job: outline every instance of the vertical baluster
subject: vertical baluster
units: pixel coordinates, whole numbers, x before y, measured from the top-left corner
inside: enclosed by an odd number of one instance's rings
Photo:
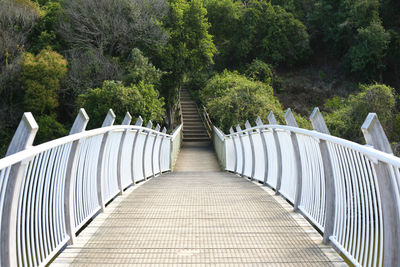
[[[234,136],[233,134],[235,133],[232,127],[231,127],[229,131],[231,135],[232,141],[234,145],[235,157],[235,165],[234,163],[235,167],[234,172],[237,173],[238,173],[238,151],[235,140],[234,141]]]
[[[322,159],[325,178],[325,193],[326,197],[325,218],[324,217],[325,224],[323,236],[323,242],[328,245],[330,236],[332,236],[334,228],[335,216],[335,205],[336,201],[335,190],[335,184],[333,170],[333,164],[331,156],[329,152],[328,146],[326,140],[320,140],[319,145],[320,150]],[[330,134],[323,117],[318,107],[315,107],[310,117],[311,122],[314,130],[326,134]]]
[[[118,181],[118,186],[121,194],[123,193],[122,176],[123,172],[124,173],[122,169],[124,167],[122,166],[123,154],[122,156],[123,149],[127,134],[128,133],[130,129],[126,129],[123,133],[121,139],[119,147],[118,158],[118,164],[117,162],[118,170],[118,175],[117,173]],[[127,112],[121,125],[130,125],[132,118],[132,117],[129,112]]]
[[[384,250],[383,255],[385,266],[400,266],[400,256],[398,252],[400,245],[400,211],[399,202],[400,204],[398,182],[392,166],[378,160],[374,165],[375,170],[379,187],[379,192],[382,210],[383,220],[383,238],[384,242],[383,246]],[[376,149],[392,154],[392,149],[381,124],[376,114],[371,112],[367,117],[361,128],[367,144],[372,146]]]
[[[250,140],[252,155],[252,163],[251,179],[254,179],[255,171],[255,152],[254,143],[251,131],[248,131],[249,140]],[[248,130],[252,127],[248,120],[245,123],[245,128]]]
[[[1,266],[17,266],[17,255],[16,251],[17,245],[18,199],[25,171],[29,161],[27,160],[14,164],[11,168],[6,187],[6,192],[5,192],[1,225],[1,236],[0,240],[1,254]],[[32,114],[30,113],[24,113],[20,123],[7,150],[6,157],[24,150],[32,146],[35,137],[38,130],[38,126]]]
[[[236,126],[236,130],[238,133],[238,137],[241,145],[242,157],[242,169],[240,175],[243,176],[244,176],[245,166],[246,161],[245,157],[245,153],[244,144],[242,138],[242,137],[244,134],[245,133],[240,133],[242,130],[239,124]]]
[[[282,156],[280,143],[279,138],[277,134],[276,129],[273,129],[273,133],[274,141],[276,149],[277,161],[277,181],[275,191],[276,189],[276,193],[278,193],[280,189],[282,180],[282,167],[283,169],[282,162]],[[272,111],[270,111],[267,118],[268,118],[269,124],[274,125],[278,125],[278,123]]]
[[[104,194],[103,182],[105,170],[104,162],[105,160],[105,150],[109,137],[109,132],[106,132],[103,137],[99,154],[99,158],[97,170],[97,180],[98,200],[98,204],[99,202],[101,212],[104,212],[105,207]],[[116,117],[112,109],[110,109],[102,125],[102,127],[107,127],[112,126],[114,122]]]
[[[146,164],[146,149],[148,141],[148,139],[151,133],[151,131],[147,131],[147,133],[144,144],[142,156],[143,160],[142,161],[143,172],[144,180],[146,181],[147,179],[145,167],[146,167],[145,162]],[[153,124],[151,120],[149,120],[147,125],[146,128],[151,129],[152,129]]]
[[[267,183],[268,177],[268,173],[269,165],[268,156],[267,143],[265,138],[264,131],[263,129],[259,129],[259,131],[261,138],[263,146],[264,156],[264,167],[265,165],[264,174],[264,179],[263,184],[266,185]],[[257,117],[256,122],[257,126],[262,126],[263,124],[263,123],[260,117]]]
[[[69,244],[74,244],[75,240],[74,213],[73,200],[76,171],[77,157],[80,145],[80,140],[75,140],[72,144],[68,160],[67,170],[65,179],[64,204],[64,208],[66,224],[66,229],[67,233],[70,237]],[[83,132],[86,128],[89,118],[85,110],[81,108],[78,114],[70,131],[70,135],[78,133]]]
[[[291,140],[293,148],[294,154],[294,161],[296,165],[296,169],[297,175],[296,180],[297,180],[295,197],[294,200],[294,209],[297,210],[299,205],[300,205],[302,190],[302,168],[300,152],[299,148],[298,139],[296,134],[292,132],[290,132]],[[293,127],[298,127],[298,125],[290,108],[285,112],[285,120],[287,125]]]
[[[158,163],[159,165],[160,175],[162,175],[162,163],[161,165],[162,157],[162,150],[163,142],[164,142],[166,137],[165,135],[167,132],[167,130],[164,126],[162,132],[164,135],[162,137],[161,142],[160,140],[159,153]]]
[[[155,130],[157,132],[152,145],[151,160],[151,167],[152,169],[153,177],[155,177],[156,173],[155,174],[154,161],[154,157],[155,145],[159,136],[159,132],[161,128],[159,124],[157,124]]]
[[[137,141],[139,134],[142,131],[139,129],[137,129],[134,140],[132,148],[131,165],[132,166],[131,170],[132,182],[134,186],[136,182],[135,179],[135,175],[134,170],[135,162],[134,158],[135,154],[135,150]],[[141,127],[143,124],[143,120],[141,116],[139,116],[135,124],[135,126],[137,126]]]

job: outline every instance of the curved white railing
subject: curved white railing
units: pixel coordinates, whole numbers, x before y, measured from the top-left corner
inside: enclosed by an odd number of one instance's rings
[[[263,125],[260,119],[256,120],[258,126],[252,128],[247,121],[245,130],[241,130],[239,126],[228,135],[224,135],[214,126],[214,143],[220,162],[225,162],[225,169],[267,184],[284,197],[323,233],[325,243],[330,242],[354,264],[358,266],[399,266],[400,228],[400,158],[393,156],[390,152],[390,147],[375,114],[370,114],[362,128],[369,147],[319,132],[298,128],[291,111],[287,110],[285,116],[288,126],[278,125],[271,112],[270,125]],[[328,131],[319,110],[315,110],[311,118],[315,129],[321,131]],[[372,147],[383,149],[386,144],[387,151],[383,152]]]
[[[123,125],[113,126],[115,116],[111,110],[101,128],[84,132],[88,119],[86,114],[82,108],[69,135],[37,146],[31,146],[38,127],[29,113],[25,115],[10,146],[7,157],[0,159],[0,209],[1,251],[0,258],[1,266],[44,266],[68,243],[73,243],[76,233],[100,211],[104,210],[106,204],[131,185],[170,170],[175,155],[172,148],[180,144],[179,138],[180,126],[173,135],[166,134],[166,129],[160,131],[159,125],[154,130],[150,121],[146,127],[141,127],[142,121],[140,117],[136,125],[129,125],[131,120],[129,113],[124,120]]]

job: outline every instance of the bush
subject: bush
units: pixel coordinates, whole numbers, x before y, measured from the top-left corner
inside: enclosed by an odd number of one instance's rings
[[[67,71],[67,62],[60,54],[47,49],[42,51],[36,56],[30,53],[25,53],[24,56],[23,68],[21,78],[22,87],[25,92],[24,102],[25,104],[25,109],[30,111],[38,115],[53,113],[58,106],[58,93],[60,89],[60,81],[65,75]]]
[[[272,110],[279,121],[283,120],[283,113],[282,108],[277,98],[273,95],[273,91],[272,87],[264,83],[250,80],[244,76],[234,72],[225,71],[221,74],[218,74],[211,78],[206,87],[201,91],[200,96],[208,110],[211,118],[218,127],[227,132],[231,126],[235,126],[238,124],[243,124],[247,119],[253,126],[258,115],[266,122],[268,112]]]
[[[365,142],[360,129],[369,112],[377,113],[378,117],[388,136],[392,135],[392,129],[393,111],[395,104],[395,100],[394,89],[388,86],[381,84],[374,84],[369,86],[363,85],[360,86],[361,91],[357,94],[351,95],[346,99],[342,100],[338,99],[329,102],[330,106],[334,111],[326,116],[326,123],[332,135],[334,135],[361,143]]]
[[[252,61],[252,63],[248,65],[246,70],[245,73],[247,77],[252,79],[255,80],[267,83],[267,84],[271,84],[271,82],[273,78],[272,66],[260,60],[256,59]]]
[[[142,116],[144,120],[151,120],[155,122],[161,123],[165,112],[164,107],[164,102],[163,98],[160,98],[158,92],[154,89],[153,85],[146,84],[141,81],[138,85],[124,86],[120,81],[104,81],[102,88],[89,89],[88,92],[79,96],[78,101],[87,111],[90,117],[89,128],[100,127],[109,109],[112,108],[120,122],[128,111],[134,118],[140,115]]]

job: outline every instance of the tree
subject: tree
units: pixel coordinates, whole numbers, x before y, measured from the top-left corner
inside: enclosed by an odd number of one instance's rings
[[[281,105],[276,97],[274,96],[272,87],[264,83],[247,79],[246,77],[235,72],[224,71],[222,74],[215,75],[208,83],[206,87],[201,90],[200,94],[202,102],[204,103],[214,123],[224,131],[228,132],[230,127],[243,123],[247,120],[254,122],[258,116],[265,120],[270,110],[273,111],[279,120],[283,121],[283,113]]]
[[[60,21],[57,32],[63,37],[72,48],[95,48],[108,55],[115,56],[127,55],[134,47],[138,47],[155,51],[157,47],[165,43],[167,37],[163,31],[159,23],[162,18],[167,15],[168,9],[165,0],[150,0],[146,1],[136,0],[63,0],[61,3],[63,10],[63,15]]]
[[[112,108],[117,116],[118,120],[122,120],[122,119],[128,111],[134,117],[141,116],[146,120],[150,120],[161,123],[163,121],[164,107],[164,102],[163,98],[160,98],[158,93],[151,84],[145,84],[143,81],[136,85],[124,86],[120,81],[104,81],[102,88],[89,89],[86,93],[80,95],[77,102],[88,111],[90,117],[89,128],[99,127],[103,121],[109,109]]]
[[[161,91],[167,102],[167,115],[169,127],[173,127],[174,121],[174,115],[176,110],[177,96],[186,74],[200,72],[208,68],[213,61],[213,56],[216,50],[212,37],[208,32],[209,24],[206,18],[206,10],[203,6],[201,0],[194,0],[190,1],[184,0],[169,0],[170,12],[165,22],[165,28],[169,33],[170,37],[166,46],[161,49],[159,60],[159,64],[161,69],[166,72],[161,79]]]
[[[351,47],[346,55],[348,61],[352,72],[358,75],[363,80],[372,79],[382,81],[382,72],[385,68],[384,60],[386,55],[386,52],[389,46],[390,40],[390,34],[386,32],[381,24],[379,20],[364,28],[358,28],[357,43]]]
[[[60,81],[65,75],[67,71],[67,61],[59,54],[51,50],[41,50],[41,52],[35,56],[30,53],[25,53],[22,73],[21,78],[22,86],[25,92],[25,109],[31,111],[35,114],[40,115],[46,114],[48,115],[54,113],[59,104],[58,101],[58,95],[60,88]]]

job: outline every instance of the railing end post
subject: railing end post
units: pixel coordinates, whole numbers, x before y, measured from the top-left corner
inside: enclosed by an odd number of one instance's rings
[[[311,115],[310,116],[310,120],[312,124],[314,130],[315,130],[322,133],[330,135],[329,129],[328,128],[323,117],[323,116],[318,107],[315,107]]]
[[[293,114],[293,113],[289,107],[285,112],[284,117],[287,125],[293,127],[298,127],[298,125]]]
[[[24,150],[33,145],[33,143],[39,127],[36,121],[33,116],[31,112],[24,113],[10,144],[7,151],[6,156],[9,156],[16,153]]]
[[[102,127],[106,127],[111,126],[114,124],[116,116],[112,109],[109,109],[109,110],[104,121],[103,122]]]

